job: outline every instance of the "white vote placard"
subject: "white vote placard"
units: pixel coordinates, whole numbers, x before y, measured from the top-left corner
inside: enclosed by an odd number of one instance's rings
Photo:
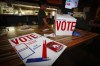
[[[13,38],[9,39],[8,39],[12,46],[14,48],[18,55],[21,59],[25,65],[26,66],[51,66],[57,59],[62,53],[65,49],[67,46],[65,46],[65,45],[50,39],[40,35],[36,33],[32,33],[30,34],[29,34]]]
[[[76,20],[78,20],[73,17],[69,15],[65,14],[58,14],[56,15],[55,26],[55,34],[58,35],[64,35],[71,36],[74,30],[76,25]]]

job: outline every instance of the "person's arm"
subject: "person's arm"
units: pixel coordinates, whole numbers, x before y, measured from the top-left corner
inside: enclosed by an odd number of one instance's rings
[[[43,18],[43,19],[45,26],[50,27],[48,24],[47,20],[45,19],[47,18]]]

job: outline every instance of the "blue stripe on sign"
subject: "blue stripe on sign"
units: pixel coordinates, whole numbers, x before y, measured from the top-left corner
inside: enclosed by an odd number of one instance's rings
[[[23,60],[27,58],[33,54],[35,53],[35,52],[31,54],[24,58],[23,59]]]
[[[30,58],[32,59],[27,59],[26,63],[37,62],[41,62],[51,60],[47,58]]]

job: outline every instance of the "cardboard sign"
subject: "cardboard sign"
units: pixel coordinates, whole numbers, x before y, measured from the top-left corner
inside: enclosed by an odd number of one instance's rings
[[[75,28],[76,24],[76,19],[73,17],[69,15],[64,14],[62,15],[57,14],[57,16],[55,22],[55,34],[58,35],[65,35],[69,36],[70,35],[71,36]]]
[[[72,8],[76,8],[78,5],[78,1],[80,0],[66,0],[65,4],[65,8],[72,9]]]
[[[36,33],[33,33],[29,34],[13,38],[9,39],[8,39],[12,46],[15,50],[19,56],[26,66],[51,66],[57,59],[65,49],[67,47],[63,44],[59,43],[55,41],[40,35]]]

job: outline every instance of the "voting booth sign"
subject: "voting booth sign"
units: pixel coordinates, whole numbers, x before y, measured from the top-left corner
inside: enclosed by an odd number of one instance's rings
[[[57,14],[55,22],[55,35],[64,35],[71,36],[74,30],[75,30],[76,22],[77,19],[76,19],[73,17],[69,15],[65,14]]]

